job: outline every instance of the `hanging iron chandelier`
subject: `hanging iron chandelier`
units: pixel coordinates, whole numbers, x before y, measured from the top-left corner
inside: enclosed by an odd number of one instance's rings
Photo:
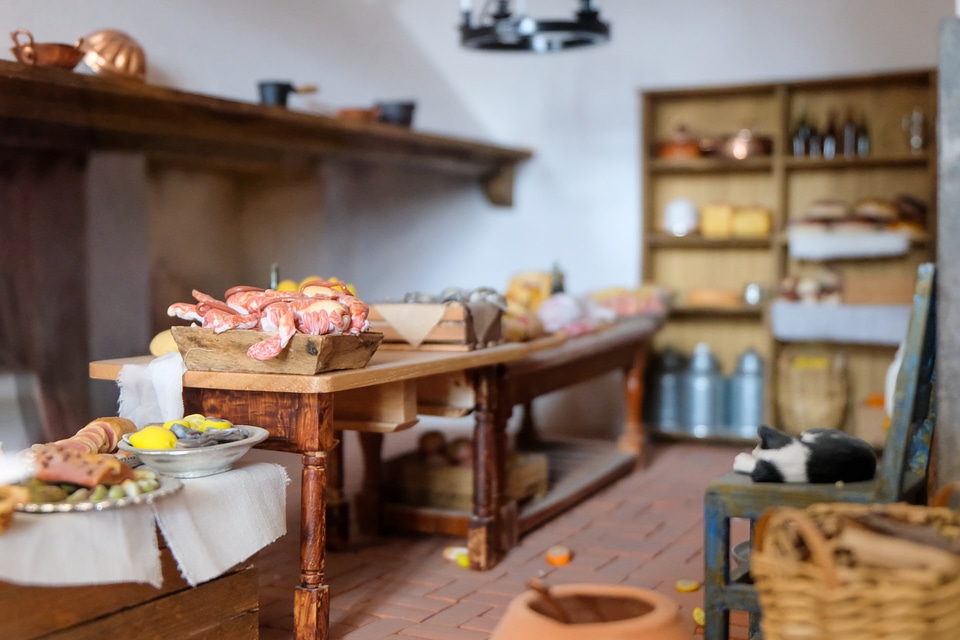
[[[601,21],[593,0],[580,0],[580,9],[576,11],[574,20],[551,19],[535,19],[521,12],[513,13],[510,0],[486,0],[477,18],[477,24],[473,23],[471,0],[461,0],[461,44],[468,48],[492,51],[513,51],[550,52],[604,43],[610,39],[610,24]],[[491,11],[488,6],[495,3],[495,8]]]

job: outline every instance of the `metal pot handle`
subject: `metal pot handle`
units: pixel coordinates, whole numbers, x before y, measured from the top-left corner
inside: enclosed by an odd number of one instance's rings
[[[18,29],[10,33],[11,37],[15,45],[19,47],[24,47],[28,46],[32,48],[35,45],[32,33],[25,29]],[[25,35],[29,41],[25,44],[20,42],[18,37],[18,36]]]
[[[11,37],[16,47],[20,52],[18,57],[24,63],[32,65],[36,65],[36,53],[34,45],[34,40],[32,34],[27,30],[21,28],[11,32]],[[25,45],[17,37],[22,35],[26,35],[28,41]]]

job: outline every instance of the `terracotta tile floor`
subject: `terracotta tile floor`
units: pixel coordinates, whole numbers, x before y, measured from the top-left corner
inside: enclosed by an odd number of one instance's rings
[[[682,618],[695,634],[691,611],[703,603],[702,589],[690,594],[678,593],[673,586],[678,579],[703,580],[703,494],[706,483],[730,469],[736,448],[687,443],[649,446],[640,469],[525,536],[500,564],[488,572],[473,572],[445,562],[440,553],[445,546],[465,544],[460,538],[411,534],[385,536],[353,551],[329,552],[326,579],[332,590],[330,639],[371,640],[379,638],[477,640],[488,638],[511,599],[525,590],[525,581],[538,575],[549,584],[580,582],[632,585],[665,593],[680,604]],[[298,581],[297,496],[290,496],[288,534],[253,557],[260,574],[260,632],[262,640],[286,640],[293,637],[292,592]],[[557,568],[544,562],[544,550],[558,543],[572,548],[575,557],[568,565]],[[746,639],[746,616],[732,616],[732,638]],[[744,539],[746,527],[735,526],[734,539]],[[295,468],[291,468],[291,478],[298,479]]]

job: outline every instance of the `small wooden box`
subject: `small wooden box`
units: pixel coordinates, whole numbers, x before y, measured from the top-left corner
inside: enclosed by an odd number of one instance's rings
[[[263,362],[247,356],[247,351],[253,344],[269,337],[270,333],[251,330],[231,330],[218,334],[209,328],[175,326],[170,329],[188,370],[227,372],[278,373],[312,375],[327,371],[362,368],[366,366],[383,339],[383,334],[374,332],[363,332],[358,335],[349,334],[313,336],[299,333],[295,334],[285,349],[275,358]]]
[[[460,303],[430,304],[405,303],[371,305],[369,316],[370,329],[384,334],[382,349],[408,349],[466,351],[498,345],[504,341],[501,328],[502,311],[491,303],[472,303],[468,305]],[[402,310],[411,324],[411,331],[404,332],[403,328],[393,326],[387,318],[392,310]],[[417,333],[427,330],[420,344],[413,343],[403,334]],[[475,310],[486,316],[483,320],[475,316]]]
[[[413,506],[469,511],[473,511],[473,469],[468,467],[431,465],[424,462],[416,451],[387,461],[384,466],[385,494],[390,501]],[[546,454],[538,453],[512,454],[507,466],[507,481],[506,494],[509,499],[519,501],[546,496],[548,485],[548,466]]]

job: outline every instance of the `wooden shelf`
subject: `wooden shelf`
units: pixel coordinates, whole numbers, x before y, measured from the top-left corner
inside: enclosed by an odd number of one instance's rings
[[[531,451],[547,454],[549,474],[549,489],[546,495],[520,505],[517,525],[519,533],[530,531],[621,477],[629,474],[636,467],[636,456],[618,449],[615,444],[589,439],[544,440]],[[391,530],[408,530],[445,535],[466,536],[472,512],[390,503],[384,503],[381,512],[381,520],[385,528]]]
[[[390,124],[349,122],[314,114],[184,92],[156,86],[0,61],[0,143],[8,146],[78,150],[141,151],[154,158],[179,160],[216,168],[254,172],[311,168],[324,158],[425,167],[435,171],[479,179],[489,200],[496,205],[511,206],[515,165],[533,156],[530,150],[497,146],[474,141],[429,134]]]
[[[741,238],[719,239],[705,238],[699,235],[679,237],[661,233],[649,233],[647,241],[648,246],[660,248],[697,249],[769,249],[771,245],[771,238]]]
[[[929,161],[930,155],[925,152],[917,154],[906,154],[858,157],[852,158],[838,157],[831,159],[795,157],[788,157],[784,159],[785,167],[789,170],[799,171],[803,170],[820,171],[868,168],[925,167]]]
[[[764,309],[763,305],[751,306],[746,305],[737,307],[682,306],[672,307],[667,314],[670,319],[685,318],[705,318],[720,317],[733,319],[734,318],[756,318],[758,319],[763,317]]]
[[[771,157],[762,157],[740,160],[735,160],[724,158],[697,158],[684,160],[648,159],[650,172],[659,174],[720,173],[753,172],[770,171],[773,165]]]

